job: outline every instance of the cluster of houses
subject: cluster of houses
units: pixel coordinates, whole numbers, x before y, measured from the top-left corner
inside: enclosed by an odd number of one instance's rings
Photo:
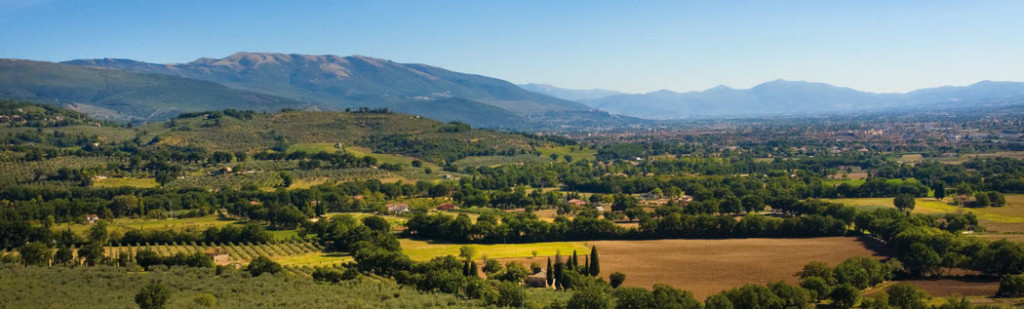
[[[392,203],[385,205],[388,214],[401,214],[410,212],[410,208],[408,204],[404,203]],[[435,209],[439,211],[450,211],[456,209],[457,207],[456,205],[449,203],[444,203],[435,208]]]

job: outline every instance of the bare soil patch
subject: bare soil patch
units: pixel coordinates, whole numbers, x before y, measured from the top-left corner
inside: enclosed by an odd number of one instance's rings
[[[848,258],[856,256],[868,256],[880,259],[886,258],[884,249],[870,240],[857,237],[826,237],[822,238],[781,239],[684,239],[629,241],[589,241],[586,246],[596,245],[600,257],[601,275],[606,281],[609,274],[617,271],[626,274],[625,286],[651,287],[658,282],[693,292],[698,299],[749,283],[761,284],[782,280],[795,285],[799,280],[795,275],[809,261],[818,260],[834,265]],[[502,259],[502,263],[512,260],[528,265],[534,261],[543,266],[547,263],[545,256],[536,258]],[[569,256],[572,252],[562,252],[563,256]],[[584,256],[580,256],[581,264]]]

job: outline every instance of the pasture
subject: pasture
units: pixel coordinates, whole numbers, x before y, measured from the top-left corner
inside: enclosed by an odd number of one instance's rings
[[[221,219],[214,215],[192,218],[156,219],[132,218],[123,218],[109,221],[108,232],[124,233],[129,230],[137,229],[146,230],[176,230],[193,229],[202,231],[212,227],[221,228],[228,225],[238,223],[241,221],[230,219]],[[92,225],[84,223],[81,224],[75,223],[73,224],[57,224],[52,226],[52,230],[57,231],[68,229],[83,237]]]
[[[914,213],[927,214],[970,212],[976,214],[980,224],[990,232],[1004,233],[1009,232],[1024,232],[1024,194],[1006,194],[1007,205],[1000,207],[967,208],[949,204],[951,198],[947,198],[941,201],[931,198],[916,198]],[[851,198],[849,199],[832,199],[831,201],[851,206],[864,207],[893,207],[893,198]]]
[[[589,252],[589,247],[583,242],[555,242],[511,244],[451,244],[409,239],[400,239],[400,243],[404,253],[414,260],[419,261],[425,261],[437,256],[451,255],[458,256],[461,246],[467,246],[475,248],[477,258],[485,256],[489,258],[501,259],[506,258],[524,258],[533,257],[533,252],[537,251],[537,256],[553,256],[559,252],[564,255],[570,255],[574,249],[579,253]]]

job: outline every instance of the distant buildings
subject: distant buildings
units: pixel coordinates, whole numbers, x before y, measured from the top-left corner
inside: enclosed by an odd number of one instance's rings
[[[573,206],[583,206],[587,204],[585,201],[578,199],[572,199],[568,201],[567,200],[567,204]]]
[[[388,212],[394,214],[405,213],[409,212],[409,205],[404,203],[394,203],[392,204],[387,204],[386,207]]]

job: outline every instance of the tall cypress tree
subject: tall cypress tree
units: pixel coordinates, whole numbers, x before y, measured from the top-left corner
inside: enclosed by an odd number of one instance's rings
[[[548,286],[551,286],[553,282],[554,278],[553,268],[552,263],[550,256],[549,256],[547,260],[546,277],[546,281]]]
[[[477,264],[475,261],[471,261],[470,264],[470,275],[473,277],[478,277],[478,269]]]
[[[585,274],[589,275],[590,267],[589,255],[585,255],[585,262],[583,268],[583,272],[584,270]]]
[[[554,265],[554,269],[555,285],[557,289],[563,289],[563,279],[562,281],[563,275],[563,263],[557,261]]]
[[[600,273],[600,267],[599,262],[598,253],[596,249],[596,246],[592,246],[590,257],[590,261],[589,272],[591,276],[598,276]]]
[[[471,268],[470,262],[471,264],[470,260],[467,259],[464,266],[463,273],[464,276],[469,276],[471,272],[470,271],[470,266]]]
[[[577,251],[575,250],[574,249],[571,264],[573,265],[569,268],[572,269],[578,269],[579,264],[578,261]]]

